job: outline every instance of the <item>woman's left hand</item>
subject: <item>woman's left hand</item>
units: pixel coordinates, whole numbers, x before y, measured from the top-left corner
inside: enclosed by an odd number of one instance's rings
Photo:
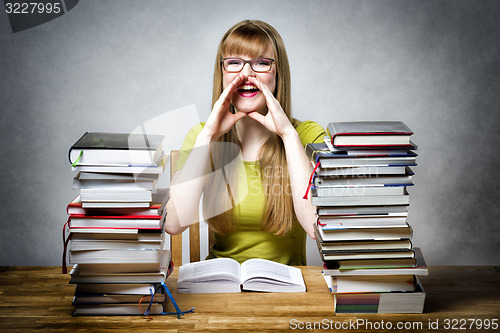
[[[267,86],[258,78],[250,76],[248,79],[251,83],[258,87],[265,97],[268,110],[268,112],[265,116],[255,111],[248,114],[248,116],[259,122],[269,130],[283,138],[290,133],[294,133],[295,129],[284,112],[278,100],[274,96]]]

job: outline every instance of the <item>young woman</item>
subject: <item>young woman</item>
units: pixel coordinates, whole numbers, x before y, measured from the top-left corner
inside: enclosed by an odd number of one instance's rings
[[[325,133],[322,127],[312,121],[300,122],[291,117],[290,81],[289,64],[284,44],[278,32],[268,24],[260,21],[244,21],[235,25],[223,36],[218,49],[215,66],[213,90],[213,109],[206,122],[198,125],[190,130],[181,149],[178,166],[171,187],[165,224],[166,232],[176,234],[182,232],[193,220],[202,199],[204,215],[216,238],[207,258],[230,257],[242,262],[250,258],[263,258],[291,265],[306,265],[305,245],[306,233],[314,239],[313,224],[315,220],[315,211],[309,200],[303,199],[311,171],[311,165],[304,151],[304,145],[309,142],[322,142]]]

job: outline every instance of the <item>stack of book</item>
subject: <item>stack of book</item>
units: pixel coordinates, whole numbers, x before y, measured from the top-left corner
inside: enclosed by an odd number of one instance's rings
[[[412,246],[412,229],[407,220],[409,200],[408,187],[413,186],[411,166],[416,165],[416,147],[410,139],[412,132],[403,122],[344,122],[330,123],[327,128],[328,135],[323,143],[307,144],[306,151],[315,168],[311,183],[312,202],[317,208],[317,222],[315,226],[316,241],[324,266],[323,274],[330,290],[334,296],[335,312],[360,313],[419,313],[423,311],[425,293],[416,276],[429,274],[421,250]]]
[[[162,158],[162,136],[109,133],[86,133],[70,148],[69,157],[75,174],[73,188],[79,191],[79,195],[67,207],[68,218],[66,234],[65,249],[69,254],[69,262],[74,265],[70,273],[70,284],[76,284],[74,302],[74,315],[114,315],[159,314],[163,312],[166,299],[162,286],[171,270],[170,252],[165,248],[160,202],[165,201],[167,192],[156,189],[156,182],[163,173]],[[66,264],[65,254],[62,265]]]

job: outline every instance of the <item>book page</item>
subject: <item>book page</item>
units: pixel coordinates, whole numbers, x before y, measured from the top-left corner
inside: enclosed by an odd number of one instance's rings
[[[178,282],[200,282],[204,281],[227,280],[240,282],[241,268],[238,262],[229,258],[219,258],[198,262],[185,264],[179,268],[179,273]]]
[[[245,281],[255,278],[265,278],[273,280],[286,282],[291,283],[293,282],[290,270],[292,267],[267,260],[261,259],[250,259],[241,264],[242,270],[242,280]]]

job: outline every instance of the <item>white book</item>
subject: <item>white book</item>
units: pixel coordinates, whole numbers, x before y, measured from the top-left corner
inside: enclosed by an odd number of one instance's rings
[[[360,293],[383,292],[409,292],[415,290],[416,282],[414,275],[381,275],[377,276],[340,276],[342,277],[323,276],[328,286],[332,293]]]
[[[318,248],[321,254],[346,253],[360,253],[380,251],[407,251],[412,249],[412,244],[410,240],[392,240],[390,241],[356,241],[334,242],[322,242],[324,243],[317,242]]]
[[[117,263],[160,263],[161,260],[160,255],[160,250],[92,250],[88,251],[69,251],[69,260],[71,264],[89,264],[106,263],[110,264]]]
[[[322,273],[326,276],[361,276],[359,275],[367,276],[390,275],[417,275],[426,276],[429,274],[427,265],[421,251],[419,247],[414,247],[413,250],[415,254],[416,262],[415,267],[392,267],[388,268],[378,267],[369,268],[349,269],[329,269],[325,268]]]
[[[142,173],[138,174],[130,173],[110,173],[88,172],[78,172],[75,178],[82,180],[103,180],[107,181],[111,180],[120,181],[129,181],[129,182],[150,180],[151,181],[159,179],[159,174],[149,173]]]
[[[368,241],[389,240],[394,240],[411,239],[412,235],[412,228],[408,224],[404,227],[376,228],[356,228],[338,229],[324,230],[314,225],[314,229],[317,236],[318,241],[322,242],[341,241],[368,240]]]
[[[113,264],[105,263],[100,263],[78,264],[80,274],[88,275],[97,274],[124,274],[143,273],[160,272],[164,266],[164,262],[157,262],[153,263],[111,263]],[[165,261],[164,256],[160,260]]]
[[[160,249],[162,245],[161,240],[155,241],[144,241],[122,240],[76,240],[72,238],[70,244],[70,250],[75,251],[103,250],[118,250],[122,249],[135,250],[146,250],[151,249],[156,250]]]
[[[143,304],[149,304],[152,296],[134,295],[111,295],[95,295],[75,296],[73,300],[73,305],[81,305],[85,304],[89,305],[108,304],[131,303],[138,304],[141,299],[144,297]],[[165,300],[165,294],[158,293],[154,295],[153,302],[163,303]]]
[[[343,186],[321,187],[311,187],[311,193],[316,196],[360,196],[393,195],[405,195],[406,186],[388,186],[380,185],[378,186]]]
[[[75,304],[74,309],[73,316],[85,316],[108,315],[114,316],[121,315],[144,315],[144,311],[148,308],[148,304],[143,301],[142,311],[139,307],[137,303],[133,304]],[[156,315],[160,314],[164,311],[164,307],[163,303],[153,303],[149,309],[148,314],[151,315]]]
[[[164,282],[170,272],[169,271],[171,257],[169,251],[165,251],[163,256],[162,256],[159,270],[153,270],[144,272],[138,271],[119,273],[114,272],[92,271],[89,272],[88,267],[82,270],[79,264],[75,265],[69,274],[71,275],[70,283],[74,284],[87,283],[100,283],[104,284],[109,283],[159,283]]]
[[[152,191],[148,190],[113,190],[91,189],[80,189],[80,197],[82,202],[152,202]]]
[[[69,232],[71,233],[71,242],[86,241],[86,242],[101,241],[115,241],[122,242],[120,241],[147,242],[162,242],[164,238],[165,233],[159,230],[141,230],[139,233],[139,229],[117,229],[113,228],[105,229],[81,228],[69,228]]]
[[[128,208],[132,209],[145,208],[149,208],[150,206],[150,202],[146,201],[142,202],[82,202],[82,208],[85,209],[111,209]]]
[[[406,217],[345,217],[347,218],[327,219],[319,219],[318,222],[319,227],[324,230],[338,229],[359,228],[381,228],[402,227],[406,227]]]
[[[312,196],[312,205],[317,206],[368,206],[372,205],[376,206],[381,205],[409,205],[409,197],[408,193],[403,195],[381,195],[359,196]]]
[[[98,283],[94,284],[78,284],[75,289],[75,295],[96,294],[136,295],[150,295],[152,290],[155,294],[155,291],[161,287],[157,284],[146,283],[124,284],[106,283],[104,284]]]
[[[178,293],[226,293],[239,292],[242,290],[246,290],[266,292],[306,292],[306,287],[300,269],[271,261],[263,259],[250,259],[241,264],[230,258],[219,258],[198,262],[185,264],[179,268],[178,285]]]
[[[412,156],[407,157],[368,157],[330,158],[321,160],[321,168],[332,168],[374,166],[374,167],[405,166],[411,166],[416,165],[416,158]]]
[[[163,173],[165,167],[161,166],[109,166],[91,165],[93,166],[80,165],[75,166],[77,167],[72,167],[72,171],[77,173],[80,172],[108,173],[130,174],[131,173],[135,175],[150,174],[154,174],[158,175]]]
[[[159,212],[160,204],[154,202],[155,200],[159,200],[163,197],[161,193],[166,193],[157,190],[157,193],[153,195],[153,202],[149,203],[145,202],[144,203],[128,202],[123,203],[117,202],[87,202],[83,203],[78,195],[67,207],[67,214],[72,215],[105,216],[112,215],[131,215],[154,216],[160,216]],[[122,206],[125,205],[125,207],[108,207],[113,205],[118,205]],[[146,207],[133,207],[138,204],[144,205]],[[90,209],[88,206],[95,206]]]
[[[317,169],[316,174],[319,176],[350,176],[369,175],[375,177],[382,175],[405,175],[408,170],[408,166],[363,166],[341,167],[332,167],[328,168],[323,166]]]
[[[407,206],[400,206],[396,205],[394,206],[374,206],[370,207],[356,206],[349,207],[343,206],[333,207],[335,206],[327,207],[317,207],[317,215],[321,217],[332,216],[341,216],[350,215],[354,216],[373,215],[401,216],[404,216],[399,214],[408,214],[407,210]]]
[[[322,260],[326,261],[341,260],[353,260],[360,259],[358,260],[381,259],[395,259],[410,258],[414,258],[415,254],[411,249],[407,251],[387,251],[373,252],[351,253],[322,254]]]
[[[115,190],[153,190],[155,184],[155,180],[139,180],[135,181],[125,180],[111,180],[91,179],[87,180],[74,178],[73,181],[73,190],[90,189]]]
[[[160,218],[147,219],[143,218],[138,219],[132,218],[119,218],[113,217],[109,218],[81,217],[71,216],[69,220],[69,226],[72,228],[121,228],[144,229],[158,229],[162,227],[163,223]]]
[[[327,215],[318,216],[318,221],[326,223],[330,221],[345,220],[358,220],[372,218],[376,218],[381,220],[379,221],[387,221],[391,220],[395,218],[403,218],[408,217],[409,212],[403,212],[399,213],[395,212],[394,213],[378,214],[367,214],[351,215],[347,214]]]
[[[420,282],[415,277],[417,285],[415,291],[403,292],[383,292],[361,293],[353,293],[333,294],[334,298],[334,312],[339,313],[423,313],[423,309],[425,301],[426,294]]]

